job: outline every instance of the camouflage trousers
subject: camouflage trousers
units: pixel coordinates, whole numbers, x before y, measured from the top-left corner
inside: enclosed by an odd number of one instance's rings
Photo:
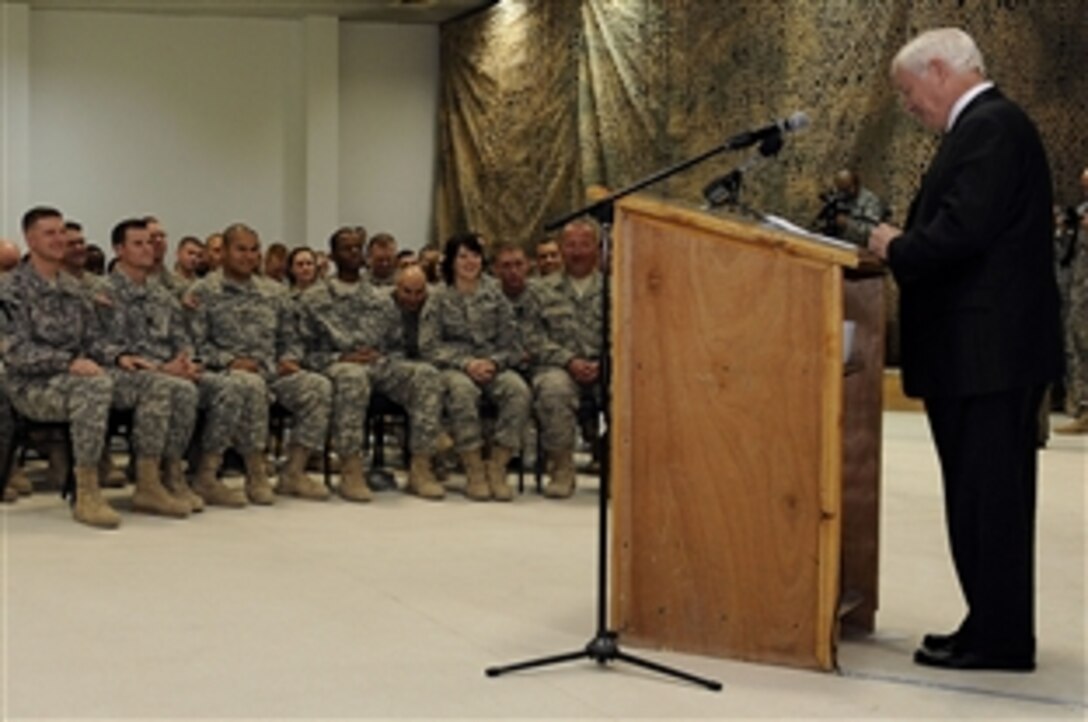
[[[540,442],[543,449],[548,452],[573,451],[576,441],[577,415],[580,391],[578,385],[565,369],[551,367],[537,370],[533,375],[532,384],[534,403],[534,412],[539,426]]]
[[[14,431],[14,423],[6,390],[7,381],[6,370],[2,361],[0,361],[0,438],[5,439]]]
[[[1088,410],[1088,277],[1078,285],[1075,282],[1069,293],[1069,305],[1065,315],[1066,386],[1067,392],[1067,406],[1075,415]]]
[[[69,422],[75,466],[92,467],[97,465],[103,451],[113,390],[113,380],[109,375],[83,376],[63,373],[48,377],[9,378],[7,388],[10,401],[19,412],[30,419],[41,422]]]
[[[156,371],[127,371],[119,369],[111,369],[107,372],[113,382],[111,406],[116,409],[134,411],[132,434],[134,453],[141,458],[156,458],[181,459],[186,450],[195,424],[198,395],[196,388],[190,381]]]
[[[413,454],[434,454],[441,429],[442,383],[438,370],[428,364],[415,361],[383,359],[374,364],[334,363],[326,371],[333,384],[331,435],[334,448],[342,455],[361,452],[363,445],[364,424],[372,390],[378,392],[405,408],[408,415],[410,431],[409,448]]]
[[[221,454],[231,445],[242,455],[262,450],[265,445],[268,429],[269,394],[263,379],[255,374],[238,371],[228,371],[219,373],[207,372],[202,374],[198,383],[199,407],[205,411],[204,427],[201,437],[201,448],[204,453]]]
[[[310,449],[323,449],[327,438],[331,409],[332,382],[322,374],[301,370],[289,375],[276,378],[268,383],[268,388],[275,400],[289,410],[293,417],[291,432],[291,443],[300,445]],[[268,423],[268,408],[266,404],[263,419],[262,434],[267,437]]]
[[[446,394],[446,409],[451,433],[458,451],[468,451],[480,448],[483,444],[482,426],[480,420],[480,405],[481,395],[497,407],[498,416],[493,437],[494,443],[512,450],[519,450],[524,429],[529,417],[531,402],[531,393],[527,384],[516,372],[510,370],[502,371],[489,383],[482,385],[477,384],[464,372],[456,370],[444,370],[442,376]]]
[[[11,405],[6,393],[6,379],[2,363],[0,363],[0,464],[7,460],[7,455],[14,450],[11,446],[15,429]],[[8,469],[0,469],[0,473],[6,474]]]

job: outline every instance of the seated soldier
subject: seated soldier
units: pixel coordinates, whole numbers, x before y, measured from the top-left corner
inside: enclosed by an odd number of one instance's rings
[[[10,334],[10,323],[14,307],[14,300],[11,295],[10,271],[18,265],[20,258],[20,252],[17,246],[9,240],[0,238],[0,346],[5,343]],[[32,494],[33,488],[22,467],[9,458],[10,475],[4,488],[3,502],[13,502],[21,495]],[[0,445],[12,444],[15,430],[10,404],[3,390],[6,382],[6,373],[0,361]],[[9,446],[0,446],[9,454],[14,454],[18,450]],[[0,455],[0,464],[7,457]]]
[[[175,503],[160,485],[159,466],[171,417],[169,386],[156,375],[139,373],[140,362],[106,340],[90,300],[71,277],[61,272],[66,244],[63,219],[58,210],[37,206],[23,216],[23,227],[30,253],[29,260],[12,272],[11,287],[14,300],[10,337],[3,349],[9,400],[24,416],[39,421],[68,421],[74,450],[76,498],[72,514],[77,521],[100,528],[117,528],[121,519],[100,494],[97,464],[103,450],[111,402],[121,407],[135,408],[134,444],[137,456],[137,491],[133,505],[145,510],[185,517],[185,507]]]
[[[208,235],[205,240],[204,251],[204,276],[219,271],[222,265],[223,247],[223,237],[221,233],[216,232]]]
[[[511,367],[518,355],[512,309],[495,280],[483,277],[483,247],[477,234],[460,234],[446,242],[442,271],[446,285],[429,298],[420,321],[420,349],[423,357],[441,369],[446,385],[448,414],[455,442],[467,475],[466,496],[475,500],[511,500],[512,492],[506,481],[506,465],[520,443],[529,412],[530,393],[527,385]],[[498,418],[486,469],[482,460],[483,437],[478,405],[482,394],[498,407]]]
[[[520,246],[512,243],[501,243],[496,246],[492,269],[501,286],[504,295],[510,303],[514,313],[518,351],[512,367],[527,381],[531,381],[533,369],[535,365],[534,356],[535,347],[530,330],[536,322],[542,297],[547,291],[541,279],[535,279],[531,282],[529,276],[530,265],[524,249]],[[523,461],[526,465],[535,465],[538,431],[537,422],[530,415],[522,441]]]
[[[169,389],[169,418],[162,454],[162,476],[165,487],[172,493],[172,503],[161,497],[159,489],[141,492],[140,484],[142,459],[137,465],[137,493],[133,501],[135,508],[163,509],[165,514],[175,507],[187,513],[203,510],[203,501],[187,485],[183,470],[183,458],[195,424],[198,396],[194,381],[200,370],[191,359],[192,348],[184,325],[180,304],[163,285],[148,281],[154,265],[154,251],[146,221],[129,218],[117,224],[111,233],[111,242],[118,261],[108,280],[106,292],[110,303],[96,306],[109,343],[121,350],[121,358],[129,358],[140,375],[153,377]],[[123,385],[115,382],[115,397]],[[137,417],[136,428],[141,428]]]
[[[70,275],[78,281],[83,289],[93,298],[101,293],[106,287],[105,279],[101,276],[87,271],[88,250],[82,226],[79,222],[69,220],[65,222],[65,252],[62,264],[62,270]]]
[[[390,233],[377,233],[366,242],[366,264],[368,268],[367,280],[374,286],[392,287],[394,283],[394,275],[397,269],[397,244],[395,239]]]
[[[333,235],[329,254],[336,265],[337,277],[319,282],[301,297],[303,338],[306,348],[306,366],[327,375],[333,382],[332,441],[341,459],[341,497],[355,501],[370,501],[371,493],[365,482],[362,457],[364,422],[372,388],[404,407],[409,416],[411,435],[409,443],[412,455],[407,491],[428,499],[441,499],[445,492],[433,476],[430,460],[435,451],[441,408],[442,384],[437,370],[427,364],[408,360],[399,352],[400,318],[390,295],[361,280],[362,238],[355,234]]]
[[[282,243],[273,243],[268,248],[264,258],[263,273],[264,278],[280,283],[286,283],[288,248]]]
[[[558,241],[555,236],[549,235],[538,242],[536,246],[535,257],[536,270],[538,278],[550,285],[556,284],[562,278],[563,263]]]
[[[185,236],[180,239],[176,254],[174,270],[174,285],[179,288],[182,295],[198,278],[202,276],[206,265],[204,243],[198,238],[194,236]]]
[[[327,487],[308,478],[304,466],[311,451],[325,446],[331,403],[331,384],[324,376],[300,369],[303,352],[297,336],[292,304],[283,286],[258,280],[255,276],[260,257],[260,241],[255,231],[238,222],[225,229],[221,272],[201,279],[189,290],[193,307],[190,323],[199,358],[207,370],[238,378],[266,402],[251,406],[241,415],[236,447],[247,457],[247,491],[254,502],[270,503],[257,467],[263,468],[265,443],[269,426],[268,392],[294,416],[286,463],[275,492],[318,500],[329,498]],[[222,457],[208,453],[201,460],[195,490],[213,504],[206,494],[212,494],[215,474]]]
[[[396,350],[406,358],[417,360],[421,359],[419,348],[419,320],[428,295],[428,282],[423,270],[418,264],[399,270],[396,276],[395,285],[392,297],[400,313],[401,330],[398,336],[400,347]]]
[[[541,443],[549,458],[552,475],[544,494],[553,498],[568,498],[576,488],[573,460],[579,398],[586,395],[600,401],[600,360],[602,344],[602,281],[600,272],[597,227],[589,221],[577,220],[564,226],[560,241],[564,269],[547,300],[540,305],[529,336],[535,340],[533,382],[536,414],[541,428]]]

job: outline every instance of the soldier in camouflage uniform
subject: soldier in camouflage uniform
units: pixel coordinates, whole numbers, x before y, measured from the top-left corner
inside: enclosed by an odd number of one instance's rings
[[[185,330],[179,302],[162,287],[147,280],[152,267],[153,252],[147,226],[142,220],[131,219],[118,223],[112,231],[112,244],[119,261],[108,280],[108,303],[98,305],[98,311],[108,343],[120,350],[120,357],[129,357],[140,373],[119,375],[114,381],[114,396],[123,399],[121,406],[132,407],[140,389],[135,379],[153,378],[157,385],[164,386],[169,390],[168,420],[162,453],[162,476],[165,488],[141,485],[141,479],[150,478],[150,472],[140,466],[147,462],[142,457],[137,463],[137,490],[133,506],[177,516],[204,509],[202,499],[193,493],[185,481],[182,460],[195,424],[198,395],[193,382],[197,370],[191,359],[192,347]]]
[[[394,237],[388,233],[376,233],[366,243],[366,251],[367,279],[371,286],[393,288],[397,266],[397,243]]]
[[[277,493],[320,500],[329,498],[328,488],[310,479],[304,471],[310,451],[325,448],[331,405],[331,383],[324,376],[300,369],[303,351],[296,332],[292,304],[286,290],[279,284],[264,282],[254,275],[260,261],[260,243],[256,232],[243,224],[234,224],[224,231],[223,272],[210,275],[193,285],[189,293],[193,307],[190,324],[199,357],[208,371],[227,374],[242,380],[253,394],[263,395],[265,402],[257,404],[250,395],[241,418],[236,446],[247,458],[247,482],[255,478],[257,466],[262,466],[269,416],[267,391],[293,414],[293,423],[285,467],[280,475]],[[198,470],[197,491],[209,487],[221,459],[205,453]]]
[[[827,227],[823,230],[832,231],[829,234],[863,247],[867,245],[870,232],[881,222],[888,220],[891,215],[891,210],[876,194],[861,185],[859,174],[852,170],[844,169],[836,173],[833,180],[834,190],[830,197],[832,201],[825,208]]]
[[[176,297],[180,298],[184,295],[191,284],[184,279],[170,272],[165,266],[165,259],[168,248],[168,234],[161,222],[154,216],[148,215],[142,219],[148,229],[154,254],[154,264],[149,277],[152,282],[162,285],[166,290]]]
[[[10,403],[4,390],[6,383],[6,374],[2,361],[0,361],[0,464],[8,462],[8,466],[0,469],[0,473],[7,474],[10,468],[10,476],[3,480],[3,494],[0,501],[7,503],[15,501],[20,494],[28,494],[32,492],[32,488],[24,472],[9,456],[14,453],[14,422]],[[9,280],[11,269],[18,265],[20,255],[18,248],[9,240],[0,238],[0,358],[11,329],[10,323],[14,307]]]
[[[1085,200],[1076,210],[1076,225],[1068,268],[1067,303],[1064,314],[1066,365],[1066,409],[1074,418],[1071,422],[1055,428],[1055,433],[1068,434],[1088,434],[1088,168],[1082,172],[1080,180]]]
[[[82,225],[78,222],[70,219],[65,221],[66,248],[63,266],[63,270],[75,279],[88,298],[97,309],[109,304],[109,283],[107,277],[92,272],[87,268],[91,247],[87,245]],[[125,471],[115,466],[107,443],[99,463],[99,480],[102,487],[124,487],[128,481]],[[70,462],[67,458],[67,449],[61,444],[53,442],[48,449],[49,457],[49,472],[54,485],[63,483],[62,479]]]
[[[541,444],[548,456],[551,478],[544,491],[551,498],[565,498],[573,495],[576,480],[573,459],[577,425],[577,410],[581,396],[588,396],[600,402],[600,373],[603,313],[603,287],[599,264],[599,243],[597,226],[589,221],[576,220],[564,227],[559,241],[565,267],[559,281],[542,296],[534,314],[527,322],[533,349],[534,367],[532,377],[535,412],[540,424]]]
[[[177,289],[177,297],[181,298],[187,291],[202,275],[202,270],[205,266],[205,255],[203,242],[194,236],[186,236],[181,238],[175,255],[176,257],[174,270],[170,284]]]
[[[423,357],[441,370],[445,381],[448,413],[455,442],[467,475],[466,496],[475,500],[511,500],[512,492],[506,481],[506,466],[514,451],[519,447],[531,404],[528,386],[512,367],[518,356],[512,310],[495,280],[482,276],[483,248],[476,234],[461,234],[446,242],[442,271],[447,285],[427,301],[420,322],[420,349]],[[498,407],[498,419],[488,462],[485,469],[481,456],[483,441],[478,405],[482,394]]]
[[[561,253],[557,236],[550,235],[536,242],[535,255],[536,278],[548,285],[556,285],[562,277],[563,266]]]
[[[333,237],[330,257],[336,262],[337,278],[320,281],[302,295],[302,323],[307,367],[327,375],[333,383],[332,442],[341,458],[340,495],[351,501],[369,501],[372,495],[364,480],[362,451],[365,418],[372,388],[404,407],[409,415],[411,462],[407,491],[429,499],[441,499],[445,493],[432,474],[431,461],[439,431],[443,384],[437,370],[425,363],[408,360],[400,351],[401,326],[398,311],[390,295],[361,279],[363,241],[357,236]]]
[[[115,360],[122,369],[131,368],[132,357],[124,355],[104,337],[92,304],[71,277],[61,272],[65,251],[63,216],[55,209],[38,207],[27,212],[22,220],[31,258],[12,273],[11,283],[14,300],[10,337],[4,348],[4,360],[8,375],[8,394],[13,405],[30,418],[42,421],[69,421],[72,439],[77,493],[73,511],[75,520],[101,528],[116,528],[120,522],[120,516],[102,498],[99,487],[97,463],[102,454],[111,402],[115,397],[115,382],[124,376],[113,365]],[[168,388],[151,380],[126,381],[125,397],[132,386],[140,390],[132,395],[137,404],[135,439],[139,461],[152,461],[142,465],[144,490],[153,493],[156,486],[161,486],[157,470],[165,439],[169,400]]]
[[[419,348],[419,322],[422,310],[427,300],[429,284],[422,268],[417,264],[399,270],[396,276],[394,289],[391,295],[400,314],[401,331],[397,336],[398,346],[392,350],[406,358],[416,360],[422,359]]]
[[[527,382],[531,383],[536,349],[533,334],[543,301],[550,288],[542,278],[529,279],[529,260],[523,248],[512,243],[501,243],[496,246],[492,269],[501,286],[504,295],[510,303],[513,311],[515,328],[517,329],[516,342],[518,348],[513,367]],[[535,466],[539,432],[536,420],[530,415],[522,438],[523,462],[528,466]]]
[[[65,252],[62,269],[76,279],[92,301],[99,304],[104,302],[104,293],[108,288],[108,284],[104,276],[97,275],[86,270],[87,254],[87,246],[82,226],[77,222],[68,220],[65,224]]]

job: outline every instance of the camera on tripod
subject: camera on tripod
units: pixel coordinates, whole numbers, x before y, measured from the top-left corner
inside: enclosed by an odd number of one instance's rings
[[[852,199],[846,194],[840,191],[824,191],[819,197],[823,205],[814,222],[815,230],[819,233],[829,236],[838,236],[841,231],[836,219],[840,215],[850,215],[852,206]]]

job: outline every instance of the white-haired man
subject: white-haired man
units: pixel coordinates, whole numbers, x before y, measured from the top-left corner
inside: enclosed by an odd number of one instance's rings
[[[883,223],[872,231],[868,246],[888,262],[901,290],[902,376],[906,394],[923,399],[941,466],[950,548],[968,612],[957,630],[949,634],[928,634],[914,656],[916,663],[943,668],[1031,671],[1035,664],[1034,607],[1034,537],[1037,458],[1037,413],[1045,385],[1060,374],[1059,300],[1053,268],[1051,177],[1043,146],[1031,119],[987,80],[982,57],[971,37],[959,29],[947,28],[924,32],[901,49],[892,63],[892,78],[907,111],[927,128],[941,134],[941,142],[911,206],[904,231]]]

